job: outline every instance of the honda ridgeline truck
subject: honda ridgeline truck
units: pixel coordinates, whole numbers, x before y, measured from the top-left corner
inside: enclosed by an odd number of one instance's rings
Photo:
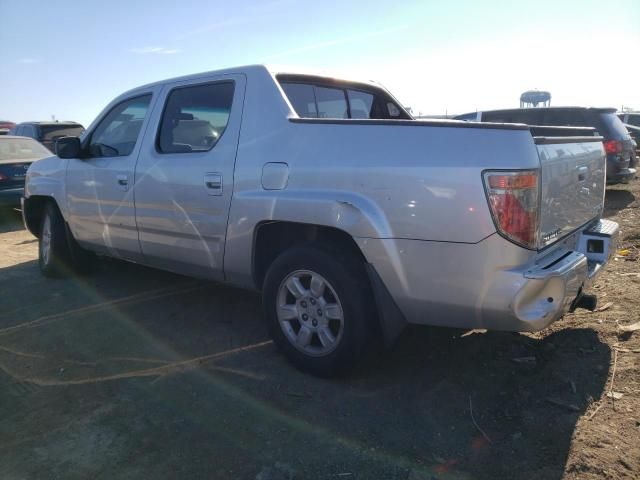
[[[619,225],[602,218],[605,183],[605,154],[602,141],[591,129],[546,128],[541,132],[525,125],[413,120],[392,95],[376,84],[270,71],[262,66],[251,66],[182,77],[136,88],[116,98],[81,136],[58,139],[57,154],[34,163],[28,170],[23,210],[25,225],[39,240],[39,265],[47,277],[86,268],[92,255],[109,256],[190,276],[220,281],[262,291],[265,317],[275,343],[294,365],[321,376],[347,370],[375,335],[389,346],[407,323],[517,331],[538,331],[576,307],[595,307],[594,297],[584,292],[614,251]]]

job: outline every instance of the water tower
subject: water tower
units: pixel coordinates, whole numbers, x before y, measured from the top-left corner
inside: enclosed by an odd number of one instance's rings
[[[521,94],[520,99],[520,108],[542,107],[546,107],[550,106],[551,94],[547,91],[531,90],[525,92]]]

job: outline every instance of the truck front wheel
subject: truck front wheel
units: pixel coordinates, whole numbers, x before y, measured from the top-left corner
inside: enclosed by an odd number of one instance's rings
[[[373,301],[362,262],[350,256],[343,256],[313,245],[291,248],[280,255],[271,265],[265,278],[263,293],[263,304],[270,333],[277,346],[297,368],[321,376],[329,376],[342,373],[351,368],[361,355],[367,336],[367,325],[374,325],[368,318]]]
[[[61,276],[65,271],[69,262],[69,252],[66,237],[66,232],[64,220],[55,206],[49,201],[45,206],[39,236],[39,266],[42,274],[48,277],[54,277]]]
[[[87,273],[92,268],[92,255],[78,245],[60,212],[52,202],[48,202],[45,206],[42,218],[39,237],[39,266],[42,274],[48,277],[57,277],[72,273]]]

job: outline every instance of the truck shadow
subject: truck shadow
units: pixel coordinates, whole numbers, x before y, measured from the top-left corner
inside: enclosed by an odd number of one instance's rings
[[[256,294],[114,261],[102,262],[93,276],[49,281],[40,277],[34,261],[1,270],[0,286],[9,300],[0,314],[0,402],[11,411],[29,408],[33,415],[14,415],[2,424],[21,442],[5,451],[3,458],[19,458],[26,447],[37,447],[42,454],[42,473],[54,465],[61,475],[78,473],[79,465],[91,465],[113,476],[126,476],[126,472],[110,468],[144,468],[148,477],[171,478],[178,467],[185,477],[204,477],[212,457],[223,472],[234,470],[239,478],[254,478],[266,462],[294,466],[299,478],[326,478],[337,472],[352,472],[359,478],[458,478],[562,478],[574,428],[592,399],[599,399],[605,386],[611,353],[591,329],[564,329],[543,337],[496,332],[463,336],[459,330],[411,326],[393,349],[369,359],[349,376],[338,379],[318,379],[294,370],[269,342],[261,317],[260,299]],[[89,453],[77,448],[95,437],[98,428],[122,433],[110,445],[107,456],[99,447]],[[84,430],[70,432],[78,445],[61,454],[56,431],[80,424]],[[88,405],[99,405],[105,412],[94,418],[87,413]],[[17,385],[30,385],[17,401],[11,397]]]
[[[605,388],[611,356],[610,348],[599,340],[593,329],[564,329],[541,338],[531,335],[503,332],[476,333],[462,338],[463,332],[450,329],[411,327],[403,335],[393,351],[372,363],[367,370],[360,373],[361,382],[372,385],[391,380],[400,388],[386,397],[389,405],[381,410],[394,413],[394,425],[401,421],[414,438],[407,441],[403,448],[410,448],[410,444],[425,443],[439,452],[439,463],[434,470],[455,472],[456,468],[473,473],[472,478],[562,478],[576,424],[594,400],[600,398]],[[415,423],[423,420],[422,426],[431,434],[416,434]]]
[[[605,199],[604,217],[608,218],[613,216],[630,205],[635,202],[636,198],[632,192],[628,190],[621,190],[610,188],[606,190]]]
[[[1,206],[0,207],[0,233],[16,231],[25,229],[22,223],[21,214],[17,209]]]

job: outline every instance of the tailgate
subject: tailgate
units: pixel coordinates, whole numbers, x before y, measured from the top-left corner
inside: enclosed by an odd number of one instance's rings
[[[536,145],[541,165],[541,195],[539,245],[542,249],[601,215],[604,203],[606,167],[606,159],[601,137],[586,136],[584,137],[535,137]]]

